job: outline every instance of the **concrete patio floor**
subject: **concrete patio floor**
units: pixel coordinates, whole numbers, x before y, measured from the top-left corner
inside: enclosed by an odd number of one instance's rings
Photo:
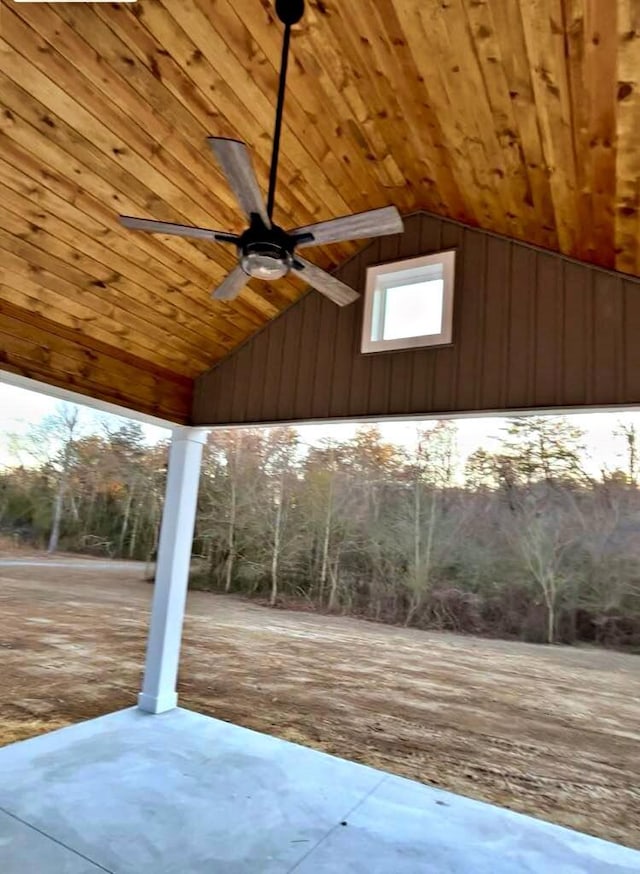
[[[543,874],[639,874],[639,852],[346,761],[182,709],[154,717],[132,708],[0,749],[0,871],[4,874],[85,874],[102,871],[124,874],[282,874],[295,871],[299,874],[502,874],[520,872]]]

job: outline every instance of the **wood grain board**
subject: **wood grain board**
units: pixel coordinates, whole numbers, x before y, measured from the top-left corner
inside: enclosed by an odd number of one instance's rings
[[[244,227],[241,213],[205,142],[208,135],[233,137],[248,142],[261,188],[266,192],[282,32],[269,0],[139,0],[134,4],[23,4],[0,0],[0,301],[12,311],[11,331],[3,309],[0,336],[3,361],[20,360],[20,372],[31,375],[25,333],[32,317],[34,347],[43,348],[42,319],[46,319],[46,338],[57,335],[80,349],[100,348],[101,379],[73,371],[74,388],[106,397],[109,364],[122,354],[189,381],[223,358],[303,294],[304,285],[293,277],[271,284],[252,281],[235,302],[211,301],[210,292],[236,263],[232,247],[127,231],[117,223],[118,212],[238,232]],[[405,213],[421,209],[637,277],[640,266],[640,1],[626,0],[307,0],[306,16],[293,30],[275,219],[288,228],[392,203]],[[35,353],[31,376],[58,384],[73,367],[53,343],[50,357]],[[362,243],[309,248],[309,259],[330,270],[347,261]],[[141,408],[142,398],[130,392],[114,364],[113,380],[123,404]],[[486,272],[502,285],[510,264],[489,264]],[[144,405],[158,408],[157,385],[146,384]],[[407,380],[400,371],[392,376],[388,391]],[[295,393],[282,399],[282,410],[294,409]],[[508,302],[515,312],[525,312],[515,296]],[[498,397],[505,386],[481,389]],[[180,405],[164,404],[178,420]],[[317,329],[332,332],[330,320]]]

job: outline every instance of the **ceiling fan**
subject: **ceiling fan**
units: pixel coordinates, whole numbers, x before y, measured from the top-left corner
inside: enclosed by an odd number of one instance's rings
[[[239,263],[212,293],[212,297],[221,300],[232,300],[241,292],[249,277],[272,281],[281,278],[290,272],[341,306],[349,304],[359,296],[356,291],[332,275],[296,254],[298,248],[399,233],[403,231],[402,219],[396,208],[391,206],[321,222],[287,231],[272,222],[273,214],[291,27],[301,19],[304,11],[304,0],[275,0],[276,13],[285,26],[284,31],[268,193],[266,205],[260,192],[246,144],[236,140],[211,136],[207,140],[249,222],[249,227],[240,235],[208,229],[121,215],[120,222],[129,229],[189,237],[236,245]]]

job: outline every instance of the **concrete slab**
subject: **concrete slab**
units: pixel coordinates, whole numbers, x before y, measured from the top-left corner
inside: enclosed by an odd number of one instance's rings
[[[0,871],[4,874],[26,874],[32,872],[56,872],[56,874],[99,874],[104,870],[71,850],[63,846],[6,813],[0,812]]]
[[[82,854],[83,862],[117,874],[281,874],[294,871],[304,874],[365,874],[419,874],[423,872],[478,874],[524,872],[546,874],[639,874],[640,853],[339,759],[181,709],[157,716],[130,709],[0,749],[0,806],[63,848]],[[33,863],[18,833],[0,848],[0,872],[59,874],[68,870],[44,852]],[[94,869],[69,867],[69,874]]]
[[[334,828],[318,848],[294,870],[298,874],[359,874],[365,870],[370,874],[497,874],[617,874],[640,873],[640,853],[532,818],[390,775],[351,814],[343,827]],[[366,870],[362,860],[368,860]]]
[[[276,874],[287,871],[383,778],[383,774],[209,718],[179,709],[156,717],[131,709],[0,750],[0,805],[114,872],[167,872],[224,872],[228,874]]]

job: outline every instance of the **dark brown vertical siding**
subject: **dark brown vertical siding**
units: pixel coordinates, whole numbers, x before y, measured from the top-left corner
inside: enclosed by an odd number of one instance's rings
[[[390,373],[392,357],[392,353],[386,353],[383,355],[373,355],[369,356],[367,361],[369,373],[369,391],[367,405],[367,409],[378,409],[382,411],[381,415],[386,415],[388,410],[390,383]]]
[[[476,333],[474,345],[474,361],[467,372],[466,378],[473,377],[470,381],[473,388],[473,408],[482,408],[482,378],[484,363],[484,335],[486,320],[486,310],[487,288],[486,283],[488,255],[488,244],[489,238],[485,235],[481,236],[482,249],[477,262],[466,275],[466,287],[462,293],[462,298],[468,300],[473,297],[476,302]]]
[[[234,380],[236,365],[236,356],[234,355],[228,361],[228,367],[225,367],[225,373],[220,375],[222,378],[216,381],[216,405],[217,415],[224,421],[232,421],[232,412],[234,388]]]
[[[338,312],[339,308],[325,297],[321,297],[319,317],[317,328],[317,345],[316,364],[312,392],[312,405],[316,416],[320,418],[327,418],[329,414],[331,394],[333,382],[335,339],[337,330]]]
[[[624,280],[623,284],[624,308],[623,328],[624,334],[623,387],[623,398],[640,397],[640,289],[636,283]]]
[[[457,350],[454,344],[438,349],[434,359],[433,394],[433,403],[437,408],[447,409],[454,400],[457,365]],[[455,249],[457,254],[460,252],[464,233],[462,226],[440,221],[440,246],[442,250]],[[455,328],[455,318],[458,314],[454,313],[454,330]]]
[[[484,286],[486,247],[487,236],[466,231],[464,236],[462,249],[456,258],[456,284],[454,306],[454,334],[453,339],[458,358],[456,389],[456,395],[459,403],[464,404],[466,409],[477,409],[479,402],[479,379],[470,379],[470,374],[479,375],[479,367],[482,333],[482,315],[484,296]]]
[[[252,375],[251,366],[252,352],[250,344],[246,344],[239,349],[235,356],[235,368],[233,384],[233,393],[231,413],[232,419],[235,420],[245,416],[246,407],[250,389]]]
[[[618,400],[623,397],[625,379],[624,374],[624,364],[626,355],[625,350],[625,332],[624,328],[625,308],[624,280],[618,275],[615,279],[616,284],[614,297],[615,303],[613,320],[615,331],[614,345],[615,351],[616,393]]]
[[[303,419],[310,417],[311,411],[311,395],[316,366],[317,352],[316,333],[321,303],[321,299],[319,295],[311,293],[306,295],[297,306],[301,308],[303,312],[300,340],[300,355],[297,368],[292,377],[296,382],[295,403],[295,419]]]
[[[511,247],[498,238],[488,238],[487,242],[485,270],[481,280],[484,287],[484,320],[481,347],[481,364],[477,378],[480,383],[480,408],[496,409],[504,406],[505,354],[509,345],[508,321],[510,266]]]
[[[364,300],[362,296],[354,305],[356,309],[355,332],[353,345],[352,376],[352,382],[350,388],[350,408],[352,416],[361,416],[366,415],[370,405],[370,390],[372,378],[371,356],[362,355],[360,351],[361,345],[361,330]],[[380,261],[380,241],[376,240],[356,257],[357,268],[356,283],[354,287],[364,293],[367,267]]]
[[[617,369],[618,360],[617,347],[619,343],[618,324],[621,309],[620,290],[621,282],[613,274],[594,274],[594,319],[595,327],[593,349],[594,347],[594,403],[602,403],[601,398],[617,397],[618,376]]]
[[[390,372],[388,406],[388,414],[395,415],[407,414],[410,409],[411,367],[411,360],[407,355],[397,356],[392,355],[390,363]]]
[[[251,350],[251,365],[250,388],[247,400],[245,421],[261,421],[266,370],[268,345],[267,330],[263,330],[250,342]],[[220,368],[221,372],[226,369],[226,361],[225,366]],[[224,379],[224,372],[219,375]]]
[[[278,415],[281,380],[289,378],[283,372],[283,360],[287,320],[281,318],[273,321],[268,330],[261,332],[266,336],[268,343],[263,394],[263,407],[262,418],[273,410]]]
[[[431,216],[422,215],[417,218],[417,222],[411,219],[412,224],[418,232],[418,248],[411,252],[405,252],[407,258],[419,254],[427,254],[439,251],[443,249],[442,238],[443,224],[445,223],[441,219]],[[414,228],[406,221],[403,238],[408,236],[412,239],[415,239],[415,233]]]
[[[296,378],[301,352],[301,338],[304,309],[299,306],[294,306],[287,314],[287,318],[282,320],[285,324],[285,334],[282,361],[282,377],[280,381],[280,390],[278,402],[278,418],[283,421],[287,421],[293,419],[295,415],[295,404]]]
[[[591,342],[592,308],[591,281],[592,271],[581,265],[565,262],[563,266],[564,315],[563,322],[562,361],[562,395],[568,405],[577,405],[589,403],[590,396],[589,383],[589,351]]]
[[[421,213],[406,219],[403,237],[374,241],[340,270],[339,276],[363,293],[368,265],[451,248],[457,248],[453,344],[447,347],[366,355],[360,353],[363,300],[341,309],[312,291],[232,356],[199,379],[192,418],[196,425],[439,414],[458,412],[640,403],[640,283],[511,241]]]
[[[535,300],[536,292],[536,251],[514,244],[511,248],[511,264],[509,292],[508,356],[506,366],[507,387],[506,392],[505,405],[512,408],[525,407],[531,403],[534,395],[533,370]]]
[[[349,387],[349,411],[346,415],[357,416],[363,416],[367,415],[369,396],[370,372],[370,358],[360,353],[360,328],[363,316],[363,302],[361,298],[353,305],[355,310],[354,334],[352,343],[351,380]],[[336,370],[337,375],[341,371]],[[357,287],[361,288],[360,283]]]
[[[359,350],[357,346],[358,339],[357,328],[360,323],[358,304],[344,308],[337,322],[333,362],[333,377],[329,416],[348,416],[350,409],[350,390],[353,380],[353,365]],[[358,258],[353,258],[341,271],[342,278],[348,285],[355,287],[359,285],[359,276],[360,264]]]
[[[558,402],[556,388],[558,373],[558,359],[561,348],[562,332],[561,307],[562,291],[561,283],[562,275],[562,261],[551,254],[540,253],[537,260],[537,275],[534,360],[535,364],[535,397],[537,402],[543,406],[553,406]]]

